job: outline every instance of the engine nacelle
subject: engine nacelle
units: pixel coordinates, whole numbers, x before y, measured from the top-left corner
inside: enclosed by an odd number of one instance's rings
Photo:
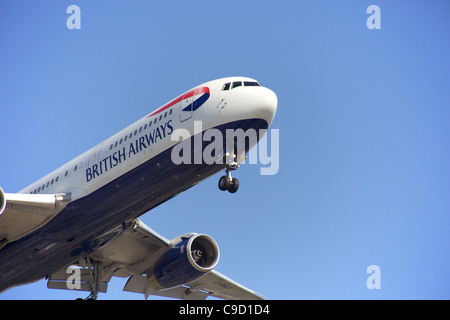
[[[0,189],[0,215],[2,214],[6,207],[6,200],[5,195],[1,187]]]
[[[161,256],[147,275],[149,278],[149,285],[156,290],[166,289],[182,285],[193,281],[199,278],[211,270],[217,265],[219,258],[219,249],[217,243],[210,236],[203,234],[195,234],[180,238],[182,240],[173,246]]]

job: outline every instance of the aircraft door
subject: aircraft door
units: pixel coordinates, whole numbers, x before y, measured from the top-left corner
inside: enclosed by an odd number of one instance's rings
[[[100,153],[103,143],[94,148],[90,155],[88,165],[86,166],[90,167],[93,165],[98,163]]]
[[[180,106],[180,121],[182,122],[191,118],[193,113],[193,100],[194,96],[193,91],[189,93],[184,95],[181,101]]]

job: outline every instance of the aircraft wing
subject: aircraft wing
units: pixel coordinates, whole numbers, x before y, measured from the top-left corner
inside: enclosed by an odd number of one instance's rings
[[[34,194],[4,193],[0,187],[0,249],[9,242],[16,240],[44,225],[60,212],[70,200],[70,194]]]
[[[143,293],[147,299],[149,295],[154,295],[187,300],[201,300],[205,299],[209,296],[230,300],[263,300],[267,298],[239,284],[218,272],[214,270],[212,270],[197,280],[182,286],[164,290],[155,290],[146,285],[147,279],[145,276],[137,275],[130,277],[124,288],[124,291]]]
[[[48,288],[59,289],[73,289],[92,292],[93,282],[99,292],[106,292],[108,283],[113,276],[129,278],[123,290],[144,294],[146,299],[151,295],[162,296],[181,299],[198,300],[205,299],[210,296],[226,299],[239,299],[252,300],[266,299],[257,293],[243,286],[214,270],[209,271],[197,279],[169,289],[156,289],[151,285],[152,281],[149,270],[153,269],[156,262],[177,242],[188,234],[170,241],[154,231],[137,218],[116,237],[90,255],[79,261],[75,269],[63,269],[56,272],[49,277]],[[78,287],[74,282],[74,270],[78,270]],[[95,269],[97,276],[93,276]],[[110,234],[116,232],[112,230]]]

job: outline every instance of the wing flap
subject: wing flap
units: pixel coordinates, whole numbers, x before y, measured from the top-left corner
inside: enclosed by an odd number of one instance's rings
[[[130,292],[140,293],[144,294],[146,299],[151,295],[161,296],[186,300],[203,300],[210,296],[230,300],[263,300],[267,298],[245,287],[214,270],[212,270],[201,278],[185,285],[169,289],[161,290],[155,290],[150,287],[148,278],[143,275],[134,275],[129,278],[123,290]]]
[[[70,282],[70,289],[67,282],[65,281],[58,281],[50,280],[47,284],[47,288],[50,289],[70,290],[83,291],[90,292],[92,288],[92,284],[88,282]],[[107,283],[102,283],[98,285],[97,284],[97,288],[98,292],[105,293],[107,292]]]
[[[185,286],[180,286],[175,288],[163,290],[155,290],[148,286],[148,280],[146,276],[140,275],[135,275],[129,278],[123,290],[124,291],[144,294],[146,300],[151,295],[166,297],[177,299],[190,300],[205,300],[210,293],[202,290],[191,291],[189,287]]]

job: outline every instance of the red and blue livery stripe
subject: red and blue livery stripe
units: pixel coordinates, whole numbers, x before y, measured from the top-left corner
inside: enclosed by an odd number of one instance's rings
[[[185,99],[188,99],[194,96],[194,100],[181,111],[195,111],[209,99],[210,95],[210,91],[208,87],[202,87],[194,89],[175,99],[164,106],[151,113],[148,117],[158,114],[180,102]]]

